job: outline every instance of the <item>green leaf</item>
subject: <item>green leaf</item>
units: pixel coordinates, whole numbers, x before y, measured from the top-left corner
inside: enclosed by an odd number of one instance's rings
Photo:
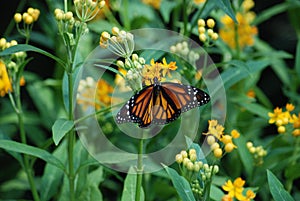
[[[275,15],[279,14],[280,13],[285,12],[289,7],[290,6],[288,2],[284,2],[284,3],[274,5],[274,6],[264,10],[257,15],[257,16],[254,20],[253,24],[256,25],[257,25],[269,19]]]
[[[65,168],[63,163],[57,158],[52,155],[48,152],[42,149],[27,145],[17,142],[9,140],[0,140],[0,148],[2,148],[9,151],[13,151],[19,153],[21,153],[34,156],[35,157],[39,158],[51,164],[64,171],[65,171]]]
[[[78,196],[78,201],[101,201],[103,200],[102,195],[98,187],[103,180],[104,180],[103,175],[103,167],[101,166],[87,175],[87,181],[85,184],[85,188],[81,192],[79,198]]]
[[[95,156],[94,158],[102,162],[100,163],[107,164],[115,164],[122,163],[130,161],[133,161],[137,159],[137,155],[135,154],[130,153],[126,153],[108,152],[103,152],[105,153],[100,153]]]
[[[259,104],[255,103],[251,103],[243,101],[240,101],[238,104],[245,108],[248,111],[261,117],[265,119],[269,119],[268,114],[269,111],[270,113],[270,110],[266,108]]]
[[[197,154],[197,161],[201,161],[200,160],[204,163],[207,163],[207,161],[206,161],[204,153],[202,151],[201,146],[200,148],[199,144],[193,143],[193,142],[189,137],[185,136],[187,145],[189,149],[195,149]]]
[[[296,180],[296,179],[300,178],[300,164],[289,164],[285,170],[285,177],[291,180]]]
[[[31,45],[23,44],[19,44],[6,49],[4,51],[0,52],[0,56],[4,56],[12,54],[18,52],[23,51],[25,52],[30,51],[37,52],[46,56],[50,58],[51,58],[57,62],[63,67],[65,68],[65,64],[64,61],[57,57],[39,48],[35,47]]]
[[[214,0],[216,1],[216,5],[225,12],[228,16],[232,18],[232,20],[236,23],[238,23],[236,18],[235,15],[235,14],[231,6],[231,1],[229,0]]]
[[[214,185],[211,185],[210,196],[211,199],[216,200],[222,200],[222,198],[224,195],[223,191],[221,189]]]
[[[246,172],[249,177],[251,177],[253,170],[253,161],[252,156],[248,150],[246,146],[246,141],[244,137],[244,136],[241,135],[239,138],[235,139],[234,140],[234,141],[238,148],[236,149],[238,152],[240,156],[240,158],[242,162]]]
[[[163,0],[160,7],[160,12],[163,18],[166,23],[169,23],[172,10],[178,5],[178,0],[177,2],[175,1],[171,1]]]
[[[225,89],[229,89],[229,88],[243,79],[248,77],[257,72],[261,71],[268,66],[269,62],[264,60],[258,61],[251,61],[244,62],[236,60],[231,60],[233,61],[228,62],[229,65],[234,66],[225,70],[225,71],[221,73],[221,77],[223,81],[223,85],[219,84],[219,78],[216,79],[212,81],[211,85],[213,86],[217,86],[212,93],[212,95],[218,91],[224,84]]]
[[[164,167],[169,176],[172,181],[173,185],[175,188],[181,199],[185,201],[195,201],[195,199],[191,189],[190,185],[186,179],[178,174],[175,170],[164,165]]]
[[[282,184],[270,170],[267,170],[267,175],[269,188],[273,198],[276,201],[283,201],[281,200],[288,201],[294,201],[294,200],[290,194],[285,190]]]
[[[74,122],[70,120],[64,119],[57,119],[52,127],[53,136],[53,140],[56,146],[57,145],[58,145],[60,141],[74,126]]]
[[[19,153],[14,152],[6,150],[7,152],[8,153],[16,159],[19,163],[24,170],[25,165],[24,167],[24,163],[22,155]],[[0,129],[0,140],[10,140],[7,135],[4,134],[6,133],[2,133],[2,130]]]
[[[88,23],[88,27],[90,31],[91,30],[95,32],[100,34],[101,33],[104,31],[112,30],[112,28],[117,25],[115,25],[105,20],[95,20],[93,21]]]
[[[297,44],[296,52],[295,65],[295,69],[298,75],[299,78],[300,76],[300,39],[299,37]]]
[[[55,121],[57,117],[58,111],[60,107],[56,105],[61,102],[55,101],[57,100],[53,90],[50,89],[50,87],[45,86],[45,82],[39,81],[37,81],[31,84],[30,84],[26,87],[33,101],[39,112],[39,117],[44,126],[47,128],[51,127]],[[37,91],[41,92],[43,93],[37,93]]]
[[[135,200],[136,188],[136,186],[137,174],[134,174],[135,171],[134,170],[131,166],[126,177],[125,182],[124,180],[124,184],[121,201],[124,201]],[[140,199],[141,201],[145,200],[145,196],[144,193],[143,188],[141,188],[141,192]]]
[[[59,190],[61,186],[61,182],[63,178],[64,174],[65,173],[51,164],[47,163],[45,167],[43,175],[41,179],[40,187],[39,189],[41,197],[41,200],[46,201],[50,200],[53,196],[59,193]],[[66,154],[67,145],[66,141],[65,141],[58,146],[52,154],[54,156],[58,158],[60,158],[60,160],[65,161],[67,160],[67,152]]]
[[[288,68],[283,59],[275,57],[271,56],[266,57],[269,62],[272,68],[277,75],[284,84],[284,85],[289,86],[291,85],[291,82],[288,71],[289,68]],[[272,53],[277,52],[277,50],[275,50],[267,43],[257,38],[256,41],[255,46],[260,52],[264,53],[268,53],[274,54]]]

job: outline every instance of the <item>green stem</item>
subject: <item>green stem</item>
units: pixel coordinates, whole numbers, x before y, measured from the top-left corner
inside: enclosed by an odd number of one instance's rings
[[[239,59],[240,57],[240,49],[239,40],[238,25],[237,23],[234,24],[235,34],[235,39],[234,37],[236,48],[236,59]]]
[[[69,172],[68,176],[69,180],[69,188],[70,192],[69,197],[70,195],[70,201],[74,201],[75,199],[75,187],[74,182],[75,178],[74,169],[74,148],[75,134],[73,128],[68,134],[68,156]],[[73,80],[72,73],[68,73],[68,80],[69,98],[69,120],[73,120]],[[71,68],[71,65],[68,67]]]
[[[142,161],[143,153],[143,138],[141,138],[139,144],[138,153],[137,170],[137,175],[136,186],[136,190],[135,201],[140,201],[141,191],[142,181],[143,165],[143,159]]]
[[[191,23],[190,30],[191,31],[189,31],[187,36],[191,36],[189,35],[191,34],[193,29],[197,24],[198,20],[203,12],[203,11],[205,8],[208,2],[209,1],[205,1],[204,5],[202,6],[201,10],[198,11],[195,18],[194,17]]]
[[[183,35],[187,35],[187,30],[188,20],[187,11],[187,7],[186,3],[187,4],[186,0],[183,0],[183,10],[182,8],[183,14],[183,20],[184,24],[183,31]]]
[[[20,89],[19,82],[17,82],[15,89],[15,94],[16,104],[17,110],[16,110],[18,118],[20,132],[21,142],[26,145],[27,143],[25,130],[24,123],[24,119],[21,102],[20,95]],[[28,155],[23,154],[24,160],[24,164],[25,170],[28,180],[31,190],[34,201],[40,201],[40,199],[34,182],[32,166],[30,166],[29,158]]]
[[[291,160],[289,164],[292,166],[293,166],[297,163],[297,159],[296,155],[299,153],[300,143],[300,138],[296,138],[295,146],[293,147],[295,147],[292,155]],[[293,182],[295,180],[291,178],[287,178],[286,187],[288,192],[291,192],[293,186]]]

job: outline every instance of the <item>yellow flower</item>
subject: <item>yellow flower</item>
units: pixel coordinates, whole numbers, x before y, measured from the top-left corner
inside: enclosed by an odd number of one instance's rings
[[[142,0],[144,4],[147,4],[155,8],[155,9],[159,9],[161,4],[161,0]]]
[[[224,129],[225,128],[221,125],[219,125],[217,120],[209,120],[208,123],[209,121],[209,125],[208,132],[207,133],[203,133],[204,135],[208,135],[210,134],[214,136],[218,139],[220,140],[223,135]]]
[[[252,8],[253,8],[255,4],[253,0],[244,0],[243,4],[242,2],[242,6],[244,10],[244,11],[248,11]]]
[[[278,107],[277,106],[274,110],[274,113],[269,112],[268,114],[269,118],[270,116],[269,123],[272,124],[278,121],[279,120],[282,113],[282,109]]]
[[[205,2],[207,0],[194,0],[192,1],[196,4],[200,4]]]
[[[292,132],[293,136],[297,137],[300,136],[300,129],[296,129]]]
[[[245,0],[243,4],[244,10],[237,12],[236,17],[238,24],[234,24],[236,23],[228,16],[226,15],[220,19],[223,25],[224,26],[220,28],[220,30],[219,34],[223,41],[232,48],[236,48],[237,47],[236,40],[236,34],[238,37],[238,44],[241,49],[242,49],[246,46],[252,46],[254,43],[254,36],[257,35],[257,31],[258,33],[257,27],[251,25],[255,17],[255,13],[249,11],[249,9],[253,7],[254,3],[252,0]]]
[[[234,128],[231,132],[231,136],[236,139],[237,138],[241,137],[240,136],[240,133],[236,130]]]
[[[222,201],[233,201],[233,198],[229,195],[227,194],[222,197]]]
[[[287,103],[286,106],[286,110],[290,112],[294,110],[295,108],[296,107],[292,104]]]
[[[256,196],[256,194],[251,190],[247,190],[246,194],[246,198],[242,201],[250,201],[250,200],[255,198]]]
[[[5,64],[0,60],[0,93],[1,97],[5,96],[7,93],[12,92],[12,87],[7,71]]]
[[[244,197],[242,194],[244,188],[243,187],[245,183],[244,179],[243,181],[239,176],[233,183],[231,182],[233,181],[229,180],[222,186],[223,190],[227,191],[229,196],[233,198],[237,198],[239,200]]]
[[[98,110],[103,107],[108,106],[110,105],[111,101],[111,94],[113,91],[113,87],[108,84],[105,80],[100,80],[96,83],[92,77],[87,77],[86,80],[81,80],[79,84],[77,98],[77,103],[81,105],[82,105],[83,110],[86,110],[89,106],[93,106],[97,110]]]
[[[292,115],[293,123],[293,127],[296,128],[300,128],[300,113],[298,113],[298,116],[294,114]]]
[[[146,85],[150,85],[154,83],[154,80],[152,79],[156,78],[160,81],[166,80],[165,79],[165,77],[167,73],[170,78],[171,76],[170,72],[171,70],[173,71],[177,69],[176,62],[171,62],[168,64],[165,58],[163,58],[162,63],[158,62],[155,62],[154,59],[151,59],[150,64],[151,65],[145,64],[142,70],[143,83]]]
[[[250,98],[255,98],[256,95],[254,90],[252,89],[251,89],[247,92],[247,96]]]

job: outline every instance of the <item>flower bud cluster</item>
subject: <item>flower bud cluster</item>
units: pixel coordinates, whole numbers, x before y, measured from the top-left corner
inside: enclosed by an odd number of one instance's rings
[[[96,1],[90,0],[74,0],[75,9],[77,17],[79,18],[81,22],[87,22],[91,20],[98,14],[99,10],[105,6],[105,1],[103,0],[94,0]]]
[[[196,197],[201,197],[203,194],[205,187],[205,185],[210,185],[213,176],[219,172],[219,167],[216,165],[208,165],[208,164],[201,161],[197,158],[197,154],[196,150],[192,148],[187,151],[183,150],[178,154],[175,157],[176,162],[180,165],[184,177],[187,178],[191,186],[191,188],[193,192]]]
[[[259,165],[263,164],[263,157],[267,155],[267,151],[261,146],[259,146],[255,147],[252,142],[248,141],[246,145],[249,151],[252,155],[254,160],[255,165]]]
[[[189,149],[188,152],[184,150],[175,156],[175,159],[178,164],[182,164],[183,167],[190,171],[197,172],[201,172],[202,177],[204,178],[203,181],[206,178],[210,178],[212,174],[212,173],[215,174],[219,171],[218,166],[209,166],[208,164],[204,163],[197,158],[197,154],[195,149]]]
[[[204,19],[199,19],[198,22],[198,27],[199,37],[200,41],[204,43],[205,44],[209,44],[210,41],[215,41],[219,38],[218,33],[214,32],[213,28],[215,27],[215,21],[213,19],[209,18],[209,19],[205,21]]]
[[[40,14],[40,10],[39,9],[35,9],[31,7],[27,9],[27,12],[22,13],[24,14],[18,13],[17,12],[14,16],[14,20],[18,25],[22,20],[25,24],[29,25],[32,24],[36,21],[38,20]]]
[[[16,72],[18,71],[18,67],[17,63],[21,62],[25,59],[27,55],[26,52],[20,51],[22,52],[17,52],[10,55],[4,59],[6,64],[6,67],[11,71]],[[11,40],[9,43],[5,38],[1,38],[0,41],[0,50],[2,51],[10,47],[17,45],[19,43],[15,40]]]
[[[180,42],[175,45],[172,45],[170,48],[171,53],[177,54],[182,57],[186,60],[192,65],[195,66],[196,61],[198,60],[200,56],[199,53],[196,52],[189,48],[188,43],[185,41],[181,42]]]
[[[107,32],[105,31],[101,34],[99,43],[102,48],[107,48],[112,52],[117,55],[123,58],[128,58],[131,56],[134,49],[134,38],[133,34],[130,33],[123,30],[119,30],[119,28],[113,26],[112,31],[112,36]]]
[[[59,33],[73,33],[74,27],[75,29],[75,34],[78,34],[79,29],[84,30],[80,33],[83,34],[88,32],[87,24],[78,20],[75,20],[73,13],[71,11],[65,12],[62,10],[57,8],[54,12],[55,19],[57,20],[58,25]]]
[[[214,156],[217,158],[221,158],[223,155],[223,151],[226,151],[224,152],[229,153],[233,151],[233,150],[238,147],[233,143],[232,139],[234,138],[238,138],[240,135],[238,131],[236,130],[232,130],[230,135],[226,134],[224,134],[224,128],[223,126],[218,124],[217,120],[210,120],[209,123],[208,133],[203,133],[204,135],[208,135],[207,138],[207,142],[213,152]],[[222,148],[221,145],[222,146],[224,146],[223,150]]]
[[[118,60],[117,62],[117,66],[120,68],[128,70],[127,71],[126,76],[125,74],[126,85],[130,86],[132,89],[136,90],[140,89],[142,85],[141,80],[141,75],[143,67],[145,64],[145,59],[142,57],[140,57],[136,54],[132,54],[131,58],[126,58],[124,63],[122,60]]]

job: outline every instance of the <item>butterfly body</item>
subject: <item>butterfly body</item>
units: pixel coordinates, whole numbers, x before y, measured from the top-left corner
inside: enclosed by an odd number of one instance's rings
[[[168,82],[159,83],[157,79],[154,79],[154,84],[151,85],[144,88],[131,97],[128,101],[120,110],[117,115],[116,119],[117,123],[124,123],[129,122],[138,123],[140,127],[147,127],[151,124],[166,124],[175,120],[184,112],[196,107],[200,106],[209,102],[210,98],[208,94],[201,90],[195,87],[178,83]]]

